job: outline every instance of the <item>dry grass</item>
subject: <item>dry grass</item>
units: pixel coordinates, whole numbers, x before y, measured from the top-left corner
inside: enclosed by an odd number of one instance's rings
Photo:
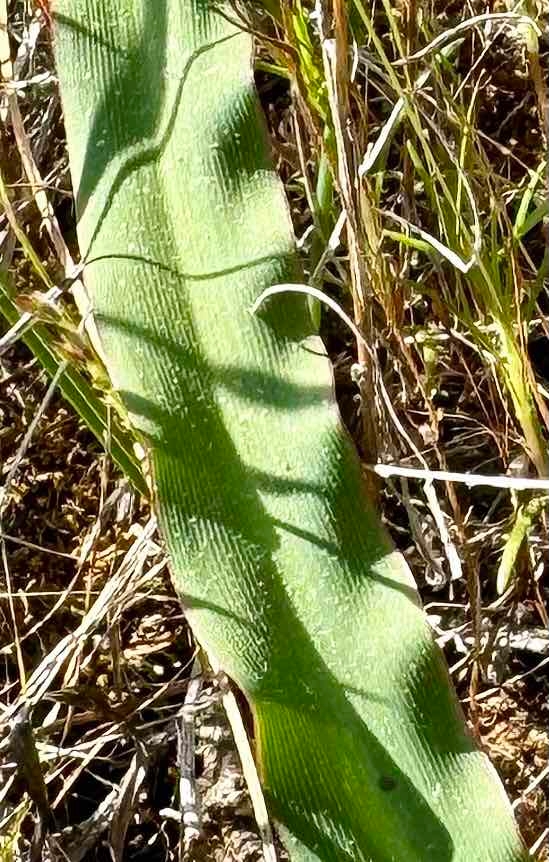
[[[378,6],[371,21],[358,4],[326,3],[321,31],[300,4],[269,4],[279,23],[260,14],[247,23],[277,41],[262,41],[258,82],[309,279],[353,315],[372,349],[363,348],[335,316],[323,314],[322,331],[334,363],[340,407],[367,465],[384,462],[463,472],[506,474],[543,473],[546,454],[548,299],[539,275],[545,249],[541,222],[513,245],[512,222],[544,152],[540,68],[510,28],[470,29],[457,59],[434,69],[412,100],[413,109],[392,132],[388,121],[395,101],[426,67],[393,64],[459,20],[460,8],[404,0]],[[54,395],[44,407],[47,384],[32,357],[17,345],[3,356],[0,379],[3,565],[0,582],[3,736],[0,746],[0,840],[9,843],[12,829],[22,858],[108,859],[110,845],[118,859],[209,859],[260,859],[261,845],[213,675],[205,675],[200,696],[190,683],[195,650],[171,584],[153,518],[69,409]],[[548,537],[543,514],[534,518],[516,558],[508,589],[499,597],[495,583],[506,538],[529,496],[492,488],[394,478],[370,483],[388,527],[414,570],[432,623],[473,726],[503,778],[527,842],[542,861],[549,858],[546,826],[549,792],[547,777]],[[4,98],[1,168],[16,216],[54,283],[66,275],[76,254],[66,156],[46,24],[21,2],[10,4],[12,55],[21,48],[10,74],[21,86],[17,102],[24,126],[24,147],[16,138],[8,102]],[[182,708],[187,698],[187,734],[197,737],[197,769],[204,837],[196,840],[191,811],[181,830],[177,764],[182,764]],[[417,225],[466,259],[473,249],[475,208],[482,227],[485,279],[469,278],[407,226]],[[4,216],[0,225],[4,268],[9,268],[19,291],[28,293],[38,282]],[[357,181],[368,144],[389,131],[388,148],[376,169]],[[504,339],[523,388],[514,392],[499,364]],[[364,35],[358,53],[343,23],[345,6]],[[499,307],[492,293],[503,250],[507,255]],[[34,189],[23,169],[25,152],[35,163]],[[42,415],[29,446],[20,446],[40,410]],[[65,236],[60,246],[52,214]],[[430,158],[438,167],[430,186]],[[464,124],[473,93],[475,110]],[[60,337],[54,320],[52,341]]]

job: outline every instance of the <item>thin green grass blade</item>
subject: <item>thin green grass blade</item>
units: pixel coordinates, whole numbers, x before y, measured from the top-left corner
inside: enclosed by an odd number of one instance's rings
[[[513,577],[516,561],[524,541],[530,532],[535,521],[548,506],[549,500],[548,496],[539,496],[532,499],[520,506],[514,516],[513,525],[504,547],[497,575],[497,592],[501,596],[508,587]]]
[[[85,377],[74,368],[69,366],[59,379],[59,387],[61,392],[103,447],[107,447],[110,454],[114,461],[132,483],[136,490],[145,496],[150,494],[139,463],[132,449],[136,439],[121,426],[113,412],[109,413],[106,407]],[[61,360],[50,345],[50,340],[44,327],[38,325],[25,333],[22,339],[43,367],[49,376],[53,378],[58,370]],[[11,326],[20,319],[20,313],[11,298],[12,293],[6,275],[0,272],[0,312]]]
[[[546,216],[549,210],[549,202],[545,200],[529,215],[530,206],[536,192],[537,187],[542,183],[546,172],[546,163],[543,159],[536,172],[532,171],[530,179],[522,196],[513,227],[513,234],[516,239],[520,239],[524,236]]]
[[[271,813],[279,821],[294,860],[374,860],[378,862],[508,862],[527,859],[501,786],[485,756],[472,743],[418,601],[414,583],[401,556],[393,551],[366,499],[360,465],[335,408],[330,366],[321,343],[314,335],[306,296],[273,295],[256,316],[249,312],[256,298],[270,285],[300,281],[284,192],[267,159],[268,143],[253,84],[250,41],[206,0],[58,0],[56,7],[56,54],[64,107],[83,258],[107,256],[87,273],[112,378],[149,447],[160,521],[172,561],[172,574],[199,641],[246,693],[254,714],[259,767]]]
[[[547,200],[540,204],[527,216],[520,222],[520,225],[515,224],[514,235],[517,240],[522,239],[531,230],[549,216],[549,201]]]

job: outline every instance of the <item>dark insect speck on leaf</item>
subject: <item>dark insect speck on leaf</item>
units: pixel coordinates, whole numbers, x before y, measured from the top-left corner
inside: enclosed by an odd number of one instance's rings
[[[386,791],[390,791],[395,789],[397,785],[397,781],[393,777],[389,776],[381,776],[379,779],[379,786],[382,790]]]

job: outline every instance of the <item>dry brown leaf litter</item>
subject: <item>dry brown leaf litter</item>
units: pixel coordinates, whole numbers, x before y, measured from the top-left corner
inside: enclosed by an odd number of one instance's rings
[[[18,698],[21,668],[14,642],[18,640],[24,674],[28,675],[92,614],[88,634],[61,667],[35,708],[31,721],[56,825],[44,859],[69,849],[72,858],[109,859],[108,843],[125,848],[124,859],[176,859],[178,845],[176,743],[175,718],[185,698],[194,650],[180,607],[173,594],[156,534],[143,539],[149,513],[125,488],[65,404],[52,402],[13,483],[4,529],[16,539],[49,549],[39,550],[7,540],[14,612],[12,616],[3,583],[1,659],[7,675],[1,702],[8,707]],[[527,562],[523,561],[519,599],[487,610],[482,622],[484,674],[476,718],[481,740],[503,778],[528,845],[538,844],[547,823],[547,678],[540,653],[505,647],[499,634],[506,627],[514,631],[537,631],[546,613],[547,593],[542,572],[534,590]],[[189,847],[188,859],[260,859],[259,843],[236,755],[212,685],[205,685],[211,701],[197,717],[197,775],[202,797],[204,839]],[[419,577],[428,610],[466,706],[472,635],[463,585],[437,578],[437,561],[444,568],[439,539],[429,511],[411,494],[421,536],[413,534],[399,493],[384,497],[384,516]],[[461,344],[452,345],[439,386],[446,393],[440,437],[450,448],[453,468],[464,470],[494,458],[494,442],[501,458],[507,455],[509,427],[499,433],[501,399],[473,353]],[[0,455],[4,476],[46,389],[37,364],[19,347],[5,360],[0,381]],[[484,119],[486,135],[505,139],[528,162],[538,146],[531,89],[527,79],[509,78],[504,51],[493,77],[494,97]],[[58,99],[53,88],[44,103],[30,95],[21,102],[42,174],[52,180],[52,196],[63,224],[70,225],[65,152],[60,132]],[[491,572],[510,508],[487,491],[478,491],[462,501],[471,506],[467,553],[481,572]],[[268,114],[277,131],[277,149],[283,174],[291,185],[297,171],[297,153],[286,99],[274,88]],[[351,427],[356,418],[356,393],[348,378],[354,352],[344,332],[325,331],[335,364],[342,409]],[[423,403],[406,370],[395,363],[394,394],[406,393],[402,408],[423,447],[431,444]],[[139,558],[127,572],[113,603],[94,622],[94,607],[135,546],[141,547]],[[26,788],[9,761],[1,764],[6,789],[1,804],[3,812],[13,813]],[[24,217],[46,259],[51,255],[27,203]],[[305,228],[303,196],[290,188],[298,233]],[[25,847],[33,838],[35,811],[32,805],[22,824]],[[36,50],[31,56],[34,72],[48,71],[48,52]],[[503,125],[490,110],[500,91],[505,113]],[[493,582],[484,575],[481,586],[487,600],[493,597]],[[10,179],[19,181],[15,160],[10,159]],[[114,494],[117,501],[106,516],[104,502]],[[547,859],[547,841],[538,847],[539,859]],[[17,201],[27,200],[23,186],[13,194]],[[85,559],[79,570],[79,556],[85,546]],[[382,348],[393,358],[389,340]]]

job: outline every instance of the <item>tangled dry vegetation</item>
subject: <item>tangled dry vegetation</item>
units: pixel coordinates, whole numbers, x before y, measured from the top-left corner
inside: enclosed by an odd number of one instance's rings
[[[393,32],[380,4],[366,46],[345,45],[354,55],[351,78],[334,80],[342,101],[330,100],[323,26],[331,39],[336,22],[309,18],[305,4],[285,4],[278,24],[245,6],[246,26],[260,33],[257,82],[311,284],[321,287],[362,325],[373,351],[368,354],[336,316],[323,313],[322,333],[333,359],[340,409],[364,457],[365,471],[392,536],[411,566],[472,728],[502,777],[532,856],[549,860],[548,803],[548,541],[545,500],[499,488],[376,476],[369,468],[376,463],[497,475],[547,475],[549,301],[542,217],[512,245],[512,225],[528,187],[532,190],[523,220],[543,201],[547,112],[543,37],[537,57],[511,27],[495,24],[467,30],[456,61],[439,67],[413,91],[420,129],[428,129],[432,156],[442,173],[429,176],[427,151],[390,138],[378,174],[364,171],[364,152],[387,129],[395,83],[380,57],[398,60],[399,33],[406,56],[459,23],[463,4],[432,4],[410,0],[394,4]],[[261,859],[261,842],[221,701],[223,683],[204,672],[173,590],[154,517],[67,403],[54,391],[33,355],[18,341],[1,356],[0,386],[2,695],[0,838],[1,858],[104,859]],[[40,282],[13,225],[13,215],[55,283],[64,277],[66,250],[77,256],[69,175],[47,18],[33,3],[0,1],[9,28],[3,49],[2,133],[0,169],[10,208],[1,217],[2,266],[19,294],[31,295]],[[476,283],[443,255],[433,256],[426,234],[461,252],[464,260],[476,241],[477,218],[493,282],[506,252],[498,318],[491,305],[490,279]],[[62,315],[45,318],[52,344],[89,374],[85,352],[79,351],[77,313],[68,304]],[[498,571],[514,527],[526,511],[525,535],[498,594]],[[500,371],[504,348],[514,373],[521,368],[522,392]],[[360,197],[350,181],[362,168],[365,180]],[[64,252],[48,219],[53,214],[67,246]],[[547,8],[531,9],[543,30]],[[484,5],[470,3],[466,16],[485,13]],[[443,183],[462,209],[450,210]],[[192,776],[196,775],[199,802],[193,803]],[[346,162],[336,158],[343,134]]]

